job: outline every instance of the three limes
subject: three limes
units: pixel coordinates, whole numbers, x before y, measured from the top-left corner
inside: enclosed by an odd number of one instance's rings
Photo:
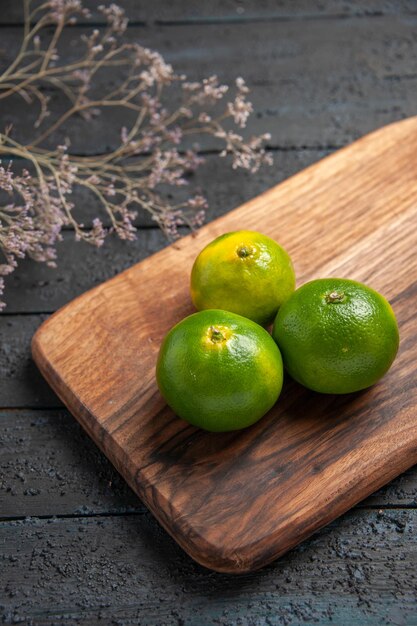
[[[169,331],[162,343],[156,369],[157,381],[162,394],[171,408],[182,418],[194,425],[210,431],[229,431],[244,428],[258,421],[275,403],[281,391],[283,379],[283,367],[280,352],[269,333],[259,325],[244,317],[221,310],[208,310],[191,315],[180,322]]]
[[[214,309],[221,309],[233,312],[248,318],[263,326],[272,322],[279,308],[289,297],[295,289],[295,275],[290,256],[277,242],[260,233],[247,230],[240,230],[219,236],[202,250],[194,262],[191,275],[191,296],[197,310]]]
[[[373,289],[353,280],[333,278],[314,280],[295,290],[295,275],[290,257],[284,249],[269,237],[253,231],[243,230],[224,234],[205,247],[194,261],[191,277],[191,296],[198,313],[191,315],[172,328],[161,345],[156,372],[159,388],[170,407],[182,418],[194,425],[210,431],[230,431],[244,428],[256,422],[273,406],[280,394],[283,380],[283,365],[293,378],[308,388],[318,392],[337,394],[354,392],[371,386],[387,372],[396,356],[399,343],[399,333],[395,316],[387,300]],[[263,327],[275,319],[271,336]]]
[[[372,289],[358,282],[346,279],[328,278],[311,281],[300,287],[280,309],[275,321],[272,334],[281,351],[286,369],[293,378],[310,389],[324,393],[342,394],[357,391],[371,386],[387,372],[397,353],[399,342],[398,326],[392,308],[384,297]]]

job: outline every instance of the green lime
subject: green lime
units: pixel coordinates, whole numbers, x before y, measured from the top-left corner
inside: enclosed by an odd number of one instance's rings
[[[156,369],[156,376],[159,388],[166,401],[179,417],[198,427],[211,431],[230,431],[244,428],[258,421],[275,403],[281,391],[283,379],[283,366],[279,350],[268,332],[260,326],[248,319],[232,313],[220,310],[207,310],[189,316],[172,328],[165,337],[161,346]]]
[[[291,295],[295,288],[295,275],[290,257],[282,247],[269,237],[254,231],[242,230],[224,234],[214,240],[203,249],[195,260],[191,275],[191,294],[194,305],[198,310],[213,309],[221,309],[233,312],[246,317],[262,325],[266,325],[272,322],[280,306]]]
[[[358,282],[346,279],[328,278],[312,281],[300,287],[280,309],[275,321],[272,334],[281,351],[285,367],[291,376],[306,387],[319,392],[339,394],[357,391],[371,386],[387,372],[394,360],[399,346],[399,334],[396,319],[391,306],[381,294]]]

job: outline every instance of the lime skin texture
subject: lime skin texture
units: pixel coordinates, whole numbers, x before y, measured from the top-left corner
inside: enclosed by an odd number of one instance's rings
[[[162,342],[156,368],[156,378],[160,391],[167,403],[177,415],[195,426],[214,432],[234,431],[250,426],[264,416],[275,403],[281,391],[283,380],[283,367],[280,351],[267,331],[256,323],[241,316],[221,310],[206,310],[188,316],[171,329]]]
[[[391,306],[381,294],[356,281],[336,278],[325,278],[311,281],[301,286],[279,310],[273,328],[272,335],[281,351],[285,367],[291,377],[309,389],[322,393],[341,394],[362,390],[374,384],[387,372],[394,360],[399,346],[399,334],[397,322]]]
[[[279,244],[272,239],[255,231],[242,230],[221,235],[206,246],[195,259],[191,274],[191,297],[197,310],[214,309],[221,309],[233,312],[248,318],[264,326],[270,324],[274,319],[279,307],[295,290],[295,275],[290,256]]]

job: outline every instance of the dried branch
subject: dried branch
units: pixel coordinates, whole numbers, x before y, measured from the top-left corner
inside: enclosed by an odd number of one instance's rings
[[[63,226],[71,225],[77,238],[100,247],[107,233],[112,232],[129,241],[135,238],[134,221],[139,210],[145,210],[171,239],[177,238],[180,225],[195,229],[203,223],[206,200],[198,194],[174,206],[160,190],[161,185],[178,187],[188,184],[185,175],[199,166],[204,161],[194,149],[181,149],[185,138],[193,134],[214,136],[224,145],[220,156],[231,155],[233,169],[240,167],[255,173],[262,164],[272,162],[262,143],[270,137],[266,134],[246,140],[237,132],[225,129],[225,121],[244,129],[253,106],[247,100],[248,89],[241,77],[236,80],[236,94],[232,100],[223,104],[229,88],[213,76],[198,82],[188,82],[185,76],[177,74],[158,52],[122,40],[128,23],[123,10],[115,4],[100,7],[108,26],[82,37],[79,56],[70,62],[61,61],[59,50],[62,34],[65,28],[74,24],[79,16],[90,17],[81,0],[47,0],[32,11],[31,0],[24,0],[25,22],[22,44],[15,59],[0,77],[0,100],[18,96],[32,106],[38,106],[39,114],[35,123],[36,133],[30,143],[23,144],[13,139],[10,127],[0,134],[0,156],[24,159],[31,163],[34,172],[16,173],[11,161],[7,167],[0,164],[0,191],[10,199],[0,209],[0,248],[5,259],[0,265],[0,276],[10,273],[24,256],[55,265],[56,247]],[[87,121],[114,107],[124,109],[133,119],[121,129],[119,145],[107,154],[81,157],[70,154],[70,141],[49,151],[44,145],[76,115]],[[75,219],[70,198],[76,186],[84,187],[97,198],[111,225],[106,230],[100,217],[94,218],[92,229],[87,229]],[[45,87],[61,93],[67,103],[67,109],[50,123],[49,97],[43,92]],[[97,93],[97,77],[117,68],[118,83]],[[181,96],[178,106],[169,109],[164,103],[178,100],[178,92]],[[45,29],[53,26],[53,32],[46,43]],[[0,296],[5,285],[0,277]]]

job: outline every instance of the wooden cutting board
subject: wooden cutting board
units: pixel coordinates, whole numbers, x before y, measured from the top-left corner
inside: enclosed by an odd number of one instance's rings
[[[164,527],[193,558],[205,566],[223,572],[245,572],[264,566],[417,462],[416,370],[417,188],[417,116],[378,130],[309,168],[201,229],[195,237],[188,236],[71,302],[44,323],[33,338],[33,357],[50,385]],[[221,233],[242,228],[261,231],[280,242],[293,258],[299,285],[315,277],[338,276],[360,280],[382,292],[391,302],[400,323],[400,352],[390,372],[372,389],[345,396],[320,395],[309,391],[287,379],[280,400],[265,418],[244,432],[212,435],[185,424],[167,408],[157,389],[154,370],[161,339],[170,327],[194,310],[189,297],[189,276],[194,258],[204,245]]]

